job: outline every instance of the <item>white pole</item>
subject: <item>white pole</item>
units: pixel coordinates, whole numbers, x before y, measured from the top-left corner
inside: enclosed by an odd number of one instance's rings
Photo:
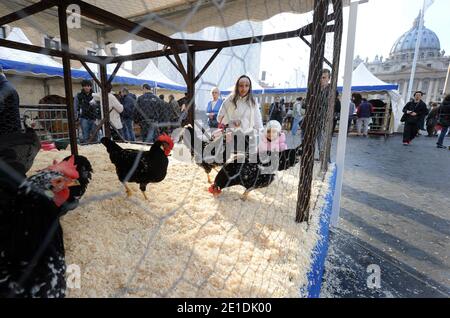
[[[425,0],[423,2],[423,6],[422,10],[420,14],[419,25],[418,35],[416,43],[415,51],[414,56],[411,73],[410,80],[408,88],[408,92],[406,102],[408,102],[411,97],[414,81],[417,64],[418,59],[421,40],[423,31],[424,19],[424,13],[426,4]]]
[[[358,8],[359,2],[352,2],[350,6],[347,40],[346,57],[345,61],[344,82],[342,97],[342,105],[343,105],[340,116],[340,121],[336,163],[337,171],[336,185],[333,203],[333,209],[331,217],[331,225],[336,227],[338,223],[339,217],[341,197],[346,149],[349,113],[349,109],[351,97],[351,90],[354,54],[355,45],[356,29]]]

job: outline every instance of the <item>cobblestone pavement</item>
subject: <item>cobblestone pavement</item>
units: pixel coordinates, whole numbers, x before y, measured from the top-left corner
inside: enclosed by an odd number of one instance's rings
[[[450,296],[450,157],[450,150],[436,149],[436,139],[421,136],[409,148],[402,145],[400,136],[396,135],[385,140],[383,137],[352,137],[348,138],[340,224],[332,233],[322,293],[322,297],[445,297]],[[373,264],[379,265],[381,270],[381,290],[371,290],[367,288],[367,266]]]

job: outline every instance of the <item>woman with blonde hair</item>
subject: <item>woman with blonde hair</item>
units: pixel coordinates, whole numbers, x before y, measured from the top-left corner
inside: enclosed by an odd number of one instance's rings
[[[216,87],[215,87],[211,90],[212,100],[208,103],[206,112],[208,117],[208,126],[211,128],[218,128],[218,124],[217,117],[220,109],[222,105],[223,101],[220,97],[220,90]]]

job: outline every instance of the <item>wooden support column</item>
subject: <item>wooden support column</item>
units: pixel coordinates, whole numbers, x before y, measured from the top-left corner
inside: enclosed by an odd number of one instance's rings
[[[188,109],[188,113],[187,122],[194,126],[195,112],[195,76],[196,78],[195,71],[195,50],[189,50],[187,54],[187,82],[186,80],[187,87]]]
[[[341,47],[343,27],[343,23],[342,0],[332,0],[335,15],[336,19],[334,24],[336,28],[334,34],[334,44],[333,59],[331,85],[328,108],[326,113],[324,145],[320,160],[321,160],[321,172],[327,172],[331,157],[331,148],[333,135],[334,133],[333,128],[335,112],[334,111],[336,100],[336,94],[338,82],[338,77],[340,62]],[[341,105],[341,107],[348,107],[348,105]]]
[[[104,135],[109,138],[111,137],[110,124],[110,120],[109,103],[107,86],[108,86],[107,68],[105,64],[100,64],[100,72],[101,92],[102,106],[103,110],[104,128]]]
[[[72,81],[70,59],[68,54],[69,50],[69,44],[67,23],[66,4],[62,4],[58,6],[58,15],[60,36],[61,42],[61,46],[63,53],[62,60],[64,75],[65,97],[66,97],[67,109],[68,123],[71,152],[74,156],[78,154],[77,139],[75,123],[74,108],[74,102],[72,85]]]
[[[321,100],[320,96],[321,90],[320,82],[323,68],[326,34],[326,22],[329,0],[314,0],[313,30],[310,54],[310,62],[308,82],[308,90],[306,102],[308,106],[306,110],[305,121],[305,134],[303,142],[303,154],[301,158],[300,178],[298,189],[298,197],[296,211],[296,222],[300,223],[309,221],[309,217],[311,190],[314,162],[315,145],[318,133],[317,123],[320,122],[321,105],[320,104]]]

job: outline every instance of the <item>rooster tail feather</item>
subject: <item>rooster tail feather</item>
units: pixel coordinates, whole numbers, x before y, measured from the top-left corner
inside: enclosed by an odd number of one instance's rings
[[[106,148],[109,154],[110,153],[116,151],[120,151],[123,149],[113,141],[110,139],[106,137],[103,137],[101,140],[101,142]]]

